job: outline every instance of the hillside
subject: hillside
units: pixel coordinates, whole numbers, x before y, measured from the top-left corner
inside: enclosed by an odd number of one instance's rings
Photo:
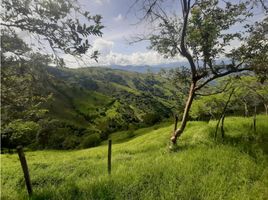
[[[135,129],[142,127],[150,126],[171,116],[175,106],[178,102],[176,99],[177,92],[172,84],[167,80],[156,74],[149,73],[143,74],[105,68],[86,68],[74,69],[47,67],[41,68],[34,68],[29,72],[25,71],[25,75],[16,75],[11,81],[15,80],[15,84],[10,86],[4,86],[6,96],[12,99],[18,99],[20,103],[10,101],[2,102],[2,133],[3,147],[8,147],[15,148],[19,143],[32,148],[43,148],[64,149],[83,148],[98,145],[100,141],[106,139],[110,133],[120,130]],[[38,106],[33,105],[23,105],[23,102],[32,101],[31,99],[46,99],[41,103],[37,103]],[[26,83],[25,87],[10,97],[9,91],[17,91],[23,79]],[[11,74],[16,70],[21,70],[14,68],[5,68],[5,70],[14,70],[9,72]],[[23,92],[26,87],[28,92]]]
[[[107,173],[107,145],[84,150],[66,151],[44,151],[26,152],[34,191],[33,199],[93,199],[163,199],[167,200],[180,199],[203,199],[207,200],[224,199],[234,199],[238,200],[253,199],[267,199],[268,195],[268,129],[268,116],[257,116],[257,134],[252,133],[252,118],[230,117],[226,118],[226,137],[224,142],[220,141],[215,142],[212,137],[216,122],[189,122],[186,131],[180,139],[178,152],[168,152],[168,140],[172,127],[171,123],[160,124],[149,128],[145,128],[134,131],[130,138],[129,132],[114,133],[110,136],[114,144],[112,148],[112,173],[110,177]],[[28,199],[19,162],[17,155],[1,155],[2,164],[1,189],[1,199]]]
[[[175,102],[172,101],[175,91],[171,84],[159,76],[151,74],[143,74],[118,70],[113,70],[105,68],[82,68],[73,70],[69,69],[48,68],[48,72],[55,77],[55,82],[53,84],[59,94],[69,99],[75,111],[79,114],[85,117],[86,121],[98,121],[98,118],[112,118],[123,113],[117,112],[116,111],[119,107],[127,111],[132,112],[126,117],[131,117],[133,121],[137,120],[142,122],[142,118],[145,113],[160,113],[164,117],[170,115],[170,110]],[[63,113],[57,113],[60,111],[51,109],[51,112],[59,117],[63,116]],[[119,118],[125,116],[117,116]],[[59,109],[62,111],[65,109]]]

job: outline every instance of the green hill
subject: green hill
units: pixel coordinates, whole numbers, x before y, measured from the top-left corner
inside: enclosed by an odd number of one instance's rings
[[[53,109],[50,109],[50,113],[54,116],[63,120],[66,120],[67,111],[73,113],[72,121],[78,123],[76,116],[79,115],[84,118],[84,120],[92,124],[96,124],[100,120],[114,119],[122,124],[123,122],[122,118],[128,118],[127,122],[139,122],[143,121],[143,116],[147,113],[161,113],[162,118],[170,115],[170,112],[175,103],[174,99],[175,89],[168,81],[156,75],[150,74],[142,74],[102,68],[90,68],[70,69],[48,68],[48,73],[55,78],[50,81],[50,85],[53,86],[53,91],[54,97],[51,103]],[[65,107],[70,108],[69,110],[64,108],[62,102],[66,102],[68,100],[69,101]]]
[[[83,150],[65,151],[44,151],[26,152],[34,193],[32,199],[93,199],[163,199],[167,200],[180,199],[203,199],[207,200],[224,199],[234,199],[238,200],[253,199],[268,199],[268,129],[268,116],[257,116],[257,132],[252,134],[252,118],[228,117],[225,124],[226,136],[224,141],[215,142],[212,136],[216,123],[215,121],[205,122],[189,122],[186,131],[179,140],[179,152],[168,152],[168,139],[173,128],[172,124],[167,123],[159,124],[149,128],[145,128],[134,131],[131,134],[127,131],[110,135],[114,144],[112,148],[112,173],[110,177],[107,173],[107,146],[104,142],[102,146]],[[27,199],[27,195],[20,165],[17,155],[1,155],[2,166],[1,179],[1,199]]]
[[[15,94],[15,98],[19,98],[25,94],[24,102],[33,94],[38,97],[50,97],[42,103],[37,108],[47,110],[46,114],[41,117],[31,117],[26,107],[19,108],[17,112],[14,112],[17,108],[10,103],[2,103],[2,113],[8,113],[2,117],[2,131],[3,147],[11,146],[13,149],[20,142],[25,146],[32,148],[43,148],[64,149],[83,148],[97,145],[101,141],[107,138],[110,133],[121,130],[135,129],[142,127],[150,126],[171,116],[173,109],[177,103],[176,96],[177,92],[169,81],[155,74],[143,74],[103,68],[86,68],[74,69],[46,67],[42,69],[35,68],[31,73],[27,72],[26,76],[30,75],[36,78],[36,82],[32,81],[25,87],[30,89],[28,94],[19,93]],[[19,79],[27,79],[23,76],[16,76],[12,79],[19,82],[9,89],[16,91],[20,84]],[[28,140],[23,142],[21,134],[29,136]],[[28,124],[33,125],[35,123],[34,127],[24,127]],[[17,135],[21,135],[20,139],[13,139]],[[38,113],[35,107],[34,114]],[[23,130],[17,129],[23,126]],[[32,130],[29,134],[26,130]],[[39,127],[37,131],[35,127]],[[16,113],[12,115],[9,113]]]

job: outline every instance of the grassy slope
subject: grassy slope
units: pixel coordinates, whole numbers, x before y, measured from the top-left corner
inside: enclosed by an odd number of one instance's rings
[[[158,112],[163,113],[163,109],[166,113],[170,113],[169,109],[174,106],[174,100],[170,100],[175,90],[169,82],[157,75],[151,76],[144,74],[116,70],[97,68],[63,69],[53,68],[48,68],[49,74],[53,74],[50,81],[50,87],[47,88],[48,93],[53,93],[53,98],[47,107],[50,111],[48,117],[55,118],[79,126],[86,127],[94,125],[95,122],[104,121],[105,119],[112,118],[116,115],[122,114],[114,109],[117,106],[112,104],[116,99],[122,103],[118,107],[124,109],[132,110],[136,118],[142,121],[142,117],[145,113],[152,112]],[[100,113],[109,114],[105,117]],[[87,115],[89,119],[83,117]],[[114,112],[114,115],[108,115]]]
[[[231,117],[226,119],[226,141],[222,143],[215,143],[210,136],[216,122],[190,122],[185,133],[181,138],[179,144],[180,152],[172,153],[167,151],[169,135],[173,125],[167,123],[135,131],[132,139],[123,141],[127,136],[127,132],[116,133],[111,136],[114,142],[112,164],[112,175],[108,177],[106,163],[107,145],[84,150],[72,151],[48,151],[26,152],[35,195],[33,199],[166,199],[242,199],[268,199],[268,160],[267,156],[268,140],[268,117],[258,115],[258,135],[253,135],[250,130],[251,119]],[[1,155],[2,162],[1,193],[2,199],[27,199],[27,196],[17,155]]]

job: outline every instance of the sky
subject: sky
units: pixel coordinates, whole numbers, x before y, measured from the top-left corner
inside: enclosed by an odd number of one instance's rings
[[[137,0],[78,0],[78,2],[83,11],[89,11],[91,15],[99,14],[103,17],[102,23],[105,27],[102,31],[104,36],[100,37],[91,37],[90,42],[92,45],[91,51],[98,50],[100,54],[98,62],[88,57],[91,53],[90,51],[79,59],[67,54],[61,55],[65,62],[67,67],[72,68],[95,66],[128,65],[144,66],[145,65],[155,65],[171,63],[176,63],[187,60],[179,55],[174,58],[165,58],[158,53],[148,48],[150,45],[149,41],[144,41],[132,44],[130,44],[134,37],[140,34],[148,33],[150,29],[151,24],[143,20],[142,22],[139,20],[143,13],[141,13],[139,9],[142,5],[136,5],[132,7],[133,3]],[[165,10],[174,11],[179,16],[181,12],[179,0],[164,0],[162,5]],[[259,8],[257,8],[255,15],[251,20],[253,21],[260,20],[264,17],[264,12]],[[241,28],[241,25],[236,25],[231,31]],[[237,46],[241,43],[234,41],[231,45]],[[237,2],[240,0],[232,0],[232,2]],[[27,33],[23,33],[21,35],[23,38],[23,34],[27,35]],[[138,1],[142,3],[142,0]]]
[[[99,14],[103,16],[102,22],[105,27],[103,30],[103,36],[100,38],[93,38],[91,43],[93,46],[92,50],[98,50],[100,54],[97,64],[94,60],[89,60],[88,56],[84,56],[83,62],[69,55],[63,55],[67,67],[75,68],[78,66],[97,66],[120,65],[152,65],[175,62],[182,61],[185,59],[179,56],[173,59],[165,59],[163,56],[152,50],[148,49],[149,43],[148,41],[144,41],[132,44],[130,44],[134,37],[138,35],[146,32],[148,28],[148,24],[140,22],[139,17],[141,16],[138,9],[138,6],[130,8],[136,0],[79,0],[79,3],[83,10],[87,10],[92,14]]]

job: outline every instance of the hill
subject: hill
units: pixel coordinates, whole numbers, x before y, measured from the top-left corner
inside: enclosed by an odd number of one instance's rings
[[[207,200],[224,199],[234,199],[238,200],[253,199],[267,199],[268,193],[268,148],[268,120],[267,116],[257,116],[257,134],[252,133],[252,118],[230,117],[226,118],[226,137],[224,141],[214,141],[212,134],[216,125],[216,121],[204,122],[189,122],[186,131],[181,137],[178,152],[168,152],[167,143],[170,132],[173,128],[171,124],[167,123],[156,125],[152,127],[136,130],[129,139],[127,131],[110,135],[114,144],[112,148],[112,175],[107,175],[107,145],[83,150],[67,151],[45,151],[25,152],[28,161],[34,192],[32,199],[140,199],[163,199],[167,200],[180,199],[203,199]],[[1,189],[1,199],[28,199],[19,162],[17,155],[1,155],[2,164]]]
[[[115,69],[119,69],[121,70],[135,72],[144,73],[148,73],[148,71],[153,73],[157,73],[164,69],[165,70],[175,69],[176,68],[180,66],[189,66],[188,62],[184,61],[185,62],[181,61],[182,62],[176,62],[159,64],[155,65],[111,65],[106,67],[108,68]]]
[[[30,90],[22,101],[28,100],[33,93],[35,97],[45,98],[47,100],[38,105],[38,109],[45,110],[45,115],[33,118],[27,111],[25,106],[20,108],[15,112],[17,108],[10,103],[2,103],[2,113],[8,113],[2,117],[2,131],[3,147],[15,147],[20,142],[24,145],[33,148],[43,148],[66,149],[95,146],[102,140],[107,138],[110,133],[120,130],[135,129],[139,127],[150,126],[172,115],[172,109],[177,104],[175,87],[167,80],[155,74],[150,73],[142,74],[135,72],[130,72],[105,68],[86,68],[74,69],[45,67],[39,70],[34,68],[31,75],[38,80],[25,86]],[[19,92],[14,94],[14,98],[19,99],[25,94]],[[15,140],[13,132],[18,132],[21,138]],[[20,83],[9,89],[16,91]],[[27,135],[28,139],[23,141],[22,134]],[[21,76],[16,76],[13,80],[21,80]],[[36,109],[31,113],[37,114],[36,107],[32,106]]]

